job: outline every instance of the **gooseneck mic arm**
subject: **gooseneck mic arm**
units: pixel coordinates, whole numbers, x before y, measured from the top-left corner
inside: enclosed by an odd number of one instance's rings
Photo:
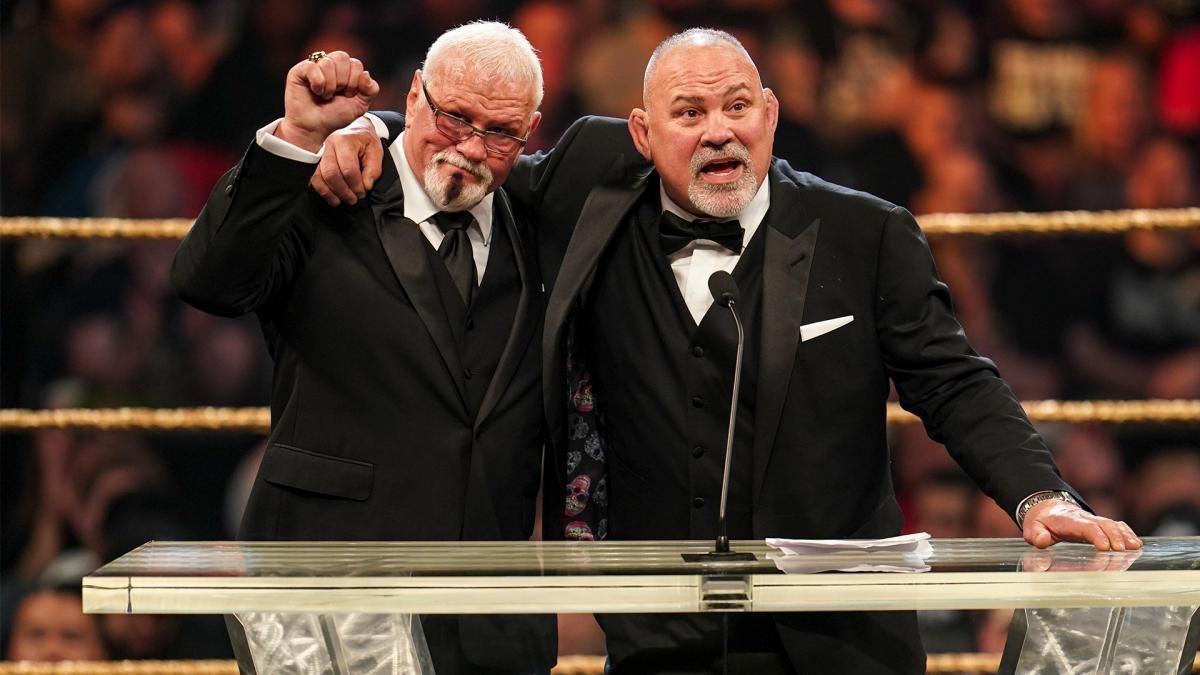
[[[738,287],[730,274],[724,271],[718,271],[710,276],[708,283],[710,291],[716,303],[729,309],[735,323],[737,334],[737,346],[725,451],[724,465],[718,516],[718,534],[715,544],[715,550],[709,553],[695,555],[687,554],[683,557],[690,562],[703,562],[741,560],[755,560],[754,554],[731,552],[727,524],[727,507],[737,410],[739,397],[744,345],[744,332],[737,309],[739,297]]]
[[[730,553],[727,523],[727,506],[733,445],[734,441],[743,357],[744,341],[744,332],[737,309],[738,291],[736,283],[728,272],[719,271],[709,277],[709,287],[716,303],[728,308],[735,323],[737,334],[737,345],[724,462],[724,467],[718,516],[718,536],[716,540],[716,553]]]

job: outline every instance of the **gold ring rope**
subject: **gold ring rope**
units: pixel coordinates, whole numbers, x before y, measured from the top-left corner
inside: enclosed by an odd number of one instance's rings
[[[0,675],[237,675],[238,669],[235,661],[150,661],[44,663],[10,662],[0,663]],[[1001,654],[979,653],[930,653],[927,660],[926,673],[933,674],[968,672],[977,673],[994,673],[999,669]],[[552,675],[601,675],[604,671],[605,656],[568,655],[559,657],[558,664],[552,671]],[[1200,655],[1193,660],[1192,672],[1200,672]]]
[[[1180,209],[1052,212],[1048,213],[932,214],[919,217],[923,229],[930,235],[967,235],[1077,233],[1110,233],[1135,230],[1171,230],[1200,228],[1200,208]],[[238,430],[267,432],[270,420],[267,408],[191,408],[169,409],[121,408],[117,409],[0,410],[0,430],[27,430],[51,428],[174,430]],[[1148,400],[1144,401],[1036,401],[1023,403],[1032,420],[1080,423],[1197,423],[1200,419],[1200,401],[1176,400]],[[179,239],[186,234],[193,221],[182,219],[156,220],[27,218],[0,218],[0,237],[162,239]],[[915,423],[917,419],[893,404],[888,408],[888,422],[894,424]]]
[[[138,430],[147,431],[244,431],[267,433],[270,425],[270,411],[267,407],[233,408],[220,408],[214,407],[158,409],[127,407],[123,408],[61,409],[0,409],[0,431],[27,431],[49,429]]]
[[[924,232],[930,236],[961,235],[1058,234],[1075,234],[1116,233],[1139,230],[1182,230],[1200,228],[1200,207],[1175,209],[1139,209],[1108,211],[1065,211],[1038,213],[1018,212],[978,214],[961,214],[945,213],[920,215],[918,220]],[[179,239],[186,235],[193,222],[187,219],[145,220],[109,218],[54,218],[0,217],[0,237],[41,238],[159,239]]]
[[[205,407],[160,409],[146,408],[34,409],[0,409],[0,431],[29,431],[45,429],[79,429],[165,431],[204,430],[268,432],[270,425],[269,408],[230,408]],[[1031,420],[1038,422],[1125,424],[1200,424],[1200,400],[1159,400],[1027,401],[1022,403]],[[888,405],[887,420],[889,424],[910,424],[919,422],[918,418],[893,403]]]
[[[1200,207],[1174,209],[1138,209],[1107,211],[1063,211],[1039,213],[1015,212],[976,214],[946,213],[919,215],[917,219],[923,231],[929,236],[963,235],[1060,234],[1111,234],[1141,230],[1176,230],[1200,228]]]

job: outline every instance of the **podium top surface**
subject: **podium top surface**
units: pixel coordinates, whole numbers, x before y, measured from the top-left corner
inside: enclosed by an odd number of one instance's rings
[[[1040,551],[1017,539],[931,539],[932,553],[922,560],[891,553],[846,552],[789,558],[787,574],[773,560],[782,554],[761,541],[736,541],[732,548],[755,555],[752,561],[689,563],[681,555],[709,551],[711,542],[150,542],[104,566],[83,580],[86,611],[206,613],[249,611],[360,611],[470,613],[693,611],[732,609],[747,611],[810,611],[836,609],[978,609],[998,607],[1070,607],[1200,605],[1200,537],[1148,538],[1140,551],[1100,552],[1088,545],[1060,544]],[[850,569],[885,569],[889,571],[835,571]]]
[[[733,550],[755,554],[755,561],[698,564],[684,562],[681,554],[707,552],[713,544],[706,541],[536,542],[221,542],[149,542],[95,571],[91,577],[215,577],[240,578],[287,577],[325,577],[338,578],[406,576],[431,577],[602,575],[666,575],[716,573],[782,574],[773,558],[783,554],[761,541],[734,541]],[[1060,544],[1040,551],[1019,539],[932,539],[932,554],[923,560],[933,574],[950,572],[1087,571],[1127,572],[1189,570],[1200,576],[1200,537],[1149,538],[1141,551],[1101,552],[1086,544]],[[909,560],[902,554],[851,552],[803,556],[814,567],[829,566],[831,575],[838,568],[859,565],[906,565]]]

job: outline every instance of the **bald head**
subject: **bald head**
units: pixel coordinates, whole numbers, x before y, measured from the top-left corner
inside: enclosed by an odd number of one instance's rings
[[[644,109],[635,109],[630,113],[629,130],[639,152],[654,164],[665,192],[674,202],[695,215],[722,218],[735,217],[756,194],[769,169],[774,134],[778,117],[778,103],[773,93],[763,87],[759,73],[743,46],[730,34],[710,29],[692,29],[667,39],[655,51],[648,64],[644,85]]]
[[[661,59],[674,50],[684,47],[718,47],[722,46],[732,48],[753,65],[749,54],[739,40],[727,32],[715,29],[703,28],[693,28],[671,36],[658,45],[648,60],[643,82],[643,104],[648,106],[649,94],[653,77]]]

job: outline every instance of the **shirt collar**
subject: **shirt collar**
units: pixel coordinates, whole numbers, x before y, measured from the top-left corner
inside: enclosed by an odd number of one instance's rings
[[[743,245],[748,245],[752,237],[765,217],[770,205],[770,180],[769,175],[762,183],[752,199],[741,211],[732,218],[738,220],[744,230]],[[669,197],[660,179],[660,194],[662,210],[670,212],[689,222],[696,220],[698,217],[680,206]]]
[[[404,196],[404,216],[418,224],[429,220],[440,210],[422,186],[405,157],[403,149],[403,131],[389,147],[392,158],[396,165]],[[494,193],[489,193],[481,201],[469,210],[480,228],[484,242],[490,242],[493,214]]]

